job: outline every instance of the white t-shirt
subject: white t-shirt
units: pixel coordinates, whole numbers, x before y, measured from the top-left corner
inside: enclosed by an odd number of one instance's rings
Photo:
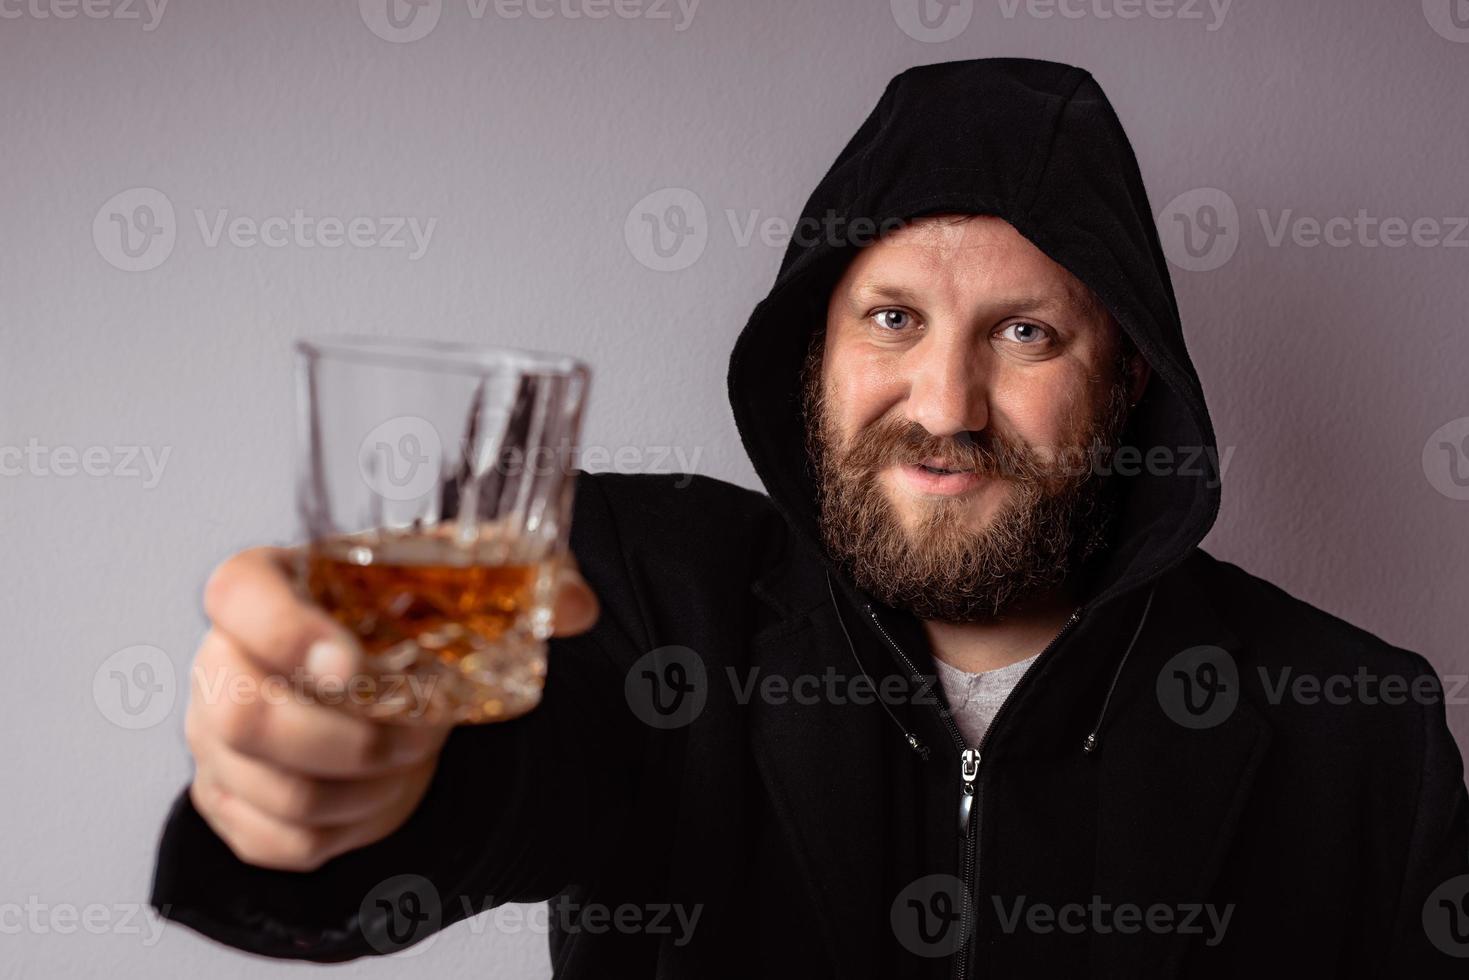
[[[1000,707],[1016,684],[1039,654],[1007,666],[981,673],[971,673],[961,670],[935,658],[938,676],[955,721],[969,747],[977,747]]]

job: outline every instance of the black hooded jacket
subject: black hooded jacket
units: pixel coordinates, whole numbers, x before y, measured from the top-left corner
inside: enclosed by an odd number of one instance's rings
[[[991,59],[917,67],[895,77],[806,204],[803,221],[823,234],[797,236],[734,348],[727,377],[735,422],[769,497],[702,476],[586,474],[579,481],[571,544],[604,610],[589,634],[554,640],[543,704],[515,722],[455,729],[419,811],[391,837],[304,874],[267,871],[239,862],[180,794],[164,828],[151,901],[167,915],[227,944],[269,956],[334,961],[396,950],[496,905],[551,899],[551,953],[558,977],[1059,977],[1460,976],[1469,947],[1469,818],[1461,766],[1429,663],[1198,549],[1220,507],[1216,442],[1133,151],[1107,98],[1087,71],[1037,60]],[[869,228],[940,211],[998,215],[1093,290],[1153,368],[1124,442],[1168,451],[1169,467],[1124,469],[1116,543],[1088,577],[1082,607],[1016,686],[975,758],[965,759],[933,679],[933,657],[920,622],[863,595],[822,552],[800,414],[797,372],[832,285]],[[460,927],[481,930],[487,960],[510,925],[493,914]]]

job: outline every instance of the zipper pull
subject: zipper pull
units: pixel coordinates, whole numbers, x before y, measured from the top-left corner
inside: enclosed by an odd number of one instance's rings
[[[926,762],[929,757],[929,749],[912,733],[905,733],[905,738],[908,744],[921,759]]]
[[[963,751],[961,755],[961,781],[960,818],[959,827],[961,836],[967,836],[971,820],[975,789],[975,782],[978,774],[981,757],[979,750],[970,748]]]

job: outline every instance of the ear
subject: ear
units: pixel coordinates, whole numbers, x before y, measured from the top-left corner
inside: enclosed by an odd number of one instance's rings
[[[1143,354],[1126,334],[1116,318],[1108,313],[1107,320],[1114,346],[1114,371],[1122,371],[1126,376],[1127,398],[1129,406],[1135,406],[1143,396],[1151,375],[1151,366]]]
[[[1141,352],[1134,351],[1128,359],[1129,389],[1129,403],[1135,405],[1140,401],[1151,375],[1151,367]]]

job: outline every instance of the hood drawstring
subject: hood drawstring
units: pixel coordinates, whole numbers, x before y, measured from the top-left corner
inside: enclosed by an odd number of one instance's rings
[[[854,642],[849,632],[832,584],[830,570],[826,571],[826,580],[833,607],[852,656],[865,680],[876,691],[876,686],[868,674],[857,653]],[[928,760],[930,753],[929,748],[921,742],[915,734],[907,729],[888,706],[884,698],[878,696],[877,701],[902,733],[908,745],[924,761]]]
[[[1092,754],[1099,748],[1101,731],[1115,690],[1124,668],[1147,620],[1156,590],[1155,582],[1150,588],[1139,622],[1114,672],[1095,724],[1083,743],[1083,753]],[[829,595],[851,655],[863,677],[870,685],[874,684],[856,652],[855,644],[846,625],[828,570],[826,576]],[[902,733],[909,746],[925,761],[929,758],[929,749],[911,732],[902,723],[880,697],[878,702],[895,725]]]
[[[1105,720],[1108,708],[1122,671],[1147,619],[1156,589],[1156,583],[1150,588],[1143,612],[1136,629],[1115,670],[1095,724],[1083,743],[1083,752],[1090,755],[1098,748],[1101,730]]]

